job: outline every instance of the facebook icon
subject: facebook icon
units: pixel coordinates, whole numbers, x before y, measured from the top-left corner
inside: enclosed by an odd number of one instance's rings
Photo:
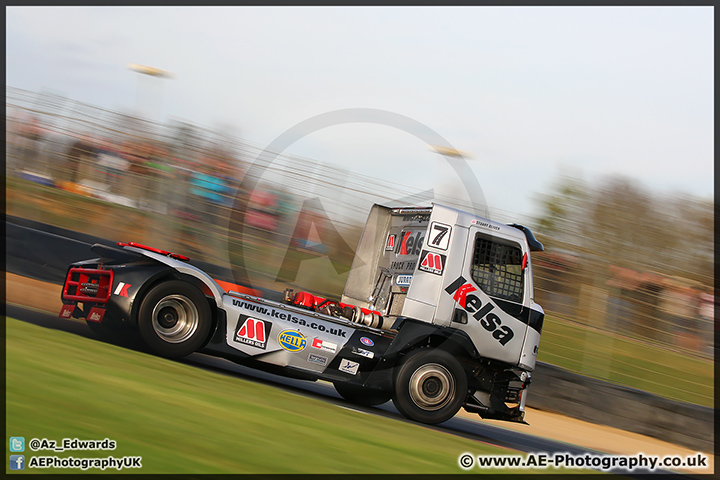
[[[13,470],[24,470],[25,465],[24,456],[25,455],[11,455],[10,458],[10,469]]]

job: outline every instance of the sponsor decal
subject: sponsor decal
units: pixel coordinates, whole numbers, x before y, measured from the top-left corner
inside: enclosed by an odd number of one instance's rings
[[[390,251],[394,250],[395,246],[396,235],[394,234],[389,234],[387,240],[385,248],[386,251]]]
[[[86,318],[87,322],[88,321],[99,323],[101,322],[103,318],[106,311],[105,309],[100,308],[96,307],[92,307]]]
[[[398,286],[405,287],[409,287],[412,280],[412,275],[398,275],[396,278],[396,285]]]
[[[340,371],[354,375],[356,375],[359,367],[359,363],[355,362],[346,359],[342,359],[338,368]]]
[[[256,319],[241,315],[238,322],[233,339],[236,342],[251,346],[265,350],[272,325],[272,323],[268,321]]]
[[[337,344],[319,339],[320,338],[315,338],[312,343],[312,347],[315,348],[333,353],[335,353],[337,349]]]
[[[430,252],[426,250],[423,250],[421,256],[421,262],[418,268],[418,270],[438,275],[442,275],[445,263],[446,263],[446,255],[434,253]]]
[[[418,231],[413,235],[413,231],[407,231],[402,233],[402,241],[396,246],[395,253],[398,255],[417,255],[420,253],[424,239],[424,231]]]
[[[132,286],[131,284],[127,284],[123,282],[120,282],[113,293],[119,296],[128,297],[128,288]]]
[[[300,326],[306,326],[310,328],[321,332],[340,337],[346,337],[347,331],[336,328],[330,327],[325,324],[311,321],[301,317],[292,314],[292,313],[263,306],[252,303],[239,300],[233,298],[232,301],[233,306],[245,309],[258,314],[266,315],[272,318],[289,321]]]
[[[361,343],[362,343],[367,346],[374,346],[374,341],[369,338],[365,337],[361,337],[360,339]]]
[[[430,228],[430,234],[429,236],[430,240],[428,245],[442,250],[447,250],[449,243],[450,236],[451,232],[451,226],[438,222],[432,222]]]
[[[468,282],[461,276],[444,289],[448,294],[452,295],[454,300],[477,321],[478,321],[485,330],[492,333],[492,337],[496,339],[501,345],[505,346],[514,336],[514,332],[510,327],[503,325],[500,317],[491,311],[496,307],[489,299],[483,304],[481,298],[471,293],[479,290],[475,286]]]
[[[352,347],[351,352],[354,354],[362,356],[370,359],[374,358],[374,353],[368,350],[360,348],[354,347]]]
[[[71,318],[75,308],[75,304],[64,304],[61,309],[59,316],[61,318]]]
[[[284,330],[279,334],[278,338],[278,342],[282,348],[288,351],[293,352],[298,352],[303,351],[307,344],[307,341],[303,334],[298,331],[294,330]]]
[[[321,365],[326,365],[328,361],[328,357],[323,356],[312,353],[310,353],[308,357],[308,362],[315,363]]]

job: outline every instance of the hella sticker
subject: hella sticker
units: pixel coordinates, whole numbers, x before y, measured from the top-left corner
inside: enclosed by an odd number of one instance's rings
[[[307,344],[307,341],[303,334],[295,330],[285,330],[279,334],[278,338],[278,342],[282,348],[290,352],[299,352],[303,350]]]
[[[437,275],[442,275],[444,267],[446,260],[446,256],[442,254],[433,253],[423,249],[421,256],[421,262],[419,266],[418,265],[418,270],[430,273]]]
[[[362,343],[367,346],[373,346],[374,344],[373,340],[370,339],[366,337],[361,337],[360,339],[361,343]]]
[[[359,363],[351,361],[346,359],[342,359],[338,368],[341,371],[349,374],[356,375],[358,370]]]
[[[335,353],[337,349],[337,344],[319,339],[320,338],[315,338],[312,343],[312,347],[315,348],[333,353]]]
[[[396,285],[402,287],[409,287],[412,280],[412,275],[398,275],[396,278]]]
[[[240,343],[265,350],[266,349],[267,341],[271,329],[272,323],[269,321],[254,319],[241,314],[234,337],[234,341]]]

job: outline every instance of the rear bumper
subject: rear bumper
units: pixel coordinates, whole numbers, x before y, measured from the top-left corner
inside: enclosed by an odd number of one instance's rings
[[[114,270],[73,266],[68,271],[63,287],[61,297],[63,304],[58,316],[62,318],[83,318],[87,321],[101,323],[105,315],[107,304],[110,299],[114,282]]]
[[[103,304],[107,303],[110,298],[112,285],[114,280],[114,271],[94,268],[74,267],[70,267],[64,283],[62,294],[62,302],[71,301],[97,303]]]

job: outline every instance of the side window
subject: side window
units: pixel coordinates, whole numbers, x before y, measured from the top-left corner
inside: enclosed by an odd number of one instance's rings
[[[522,304],[523,294],[522,250],[515,244],[502,242],[489,236],[478,234],[475,239],[475,244],[471,274],[473,280],[486,293],[490,296]]]

